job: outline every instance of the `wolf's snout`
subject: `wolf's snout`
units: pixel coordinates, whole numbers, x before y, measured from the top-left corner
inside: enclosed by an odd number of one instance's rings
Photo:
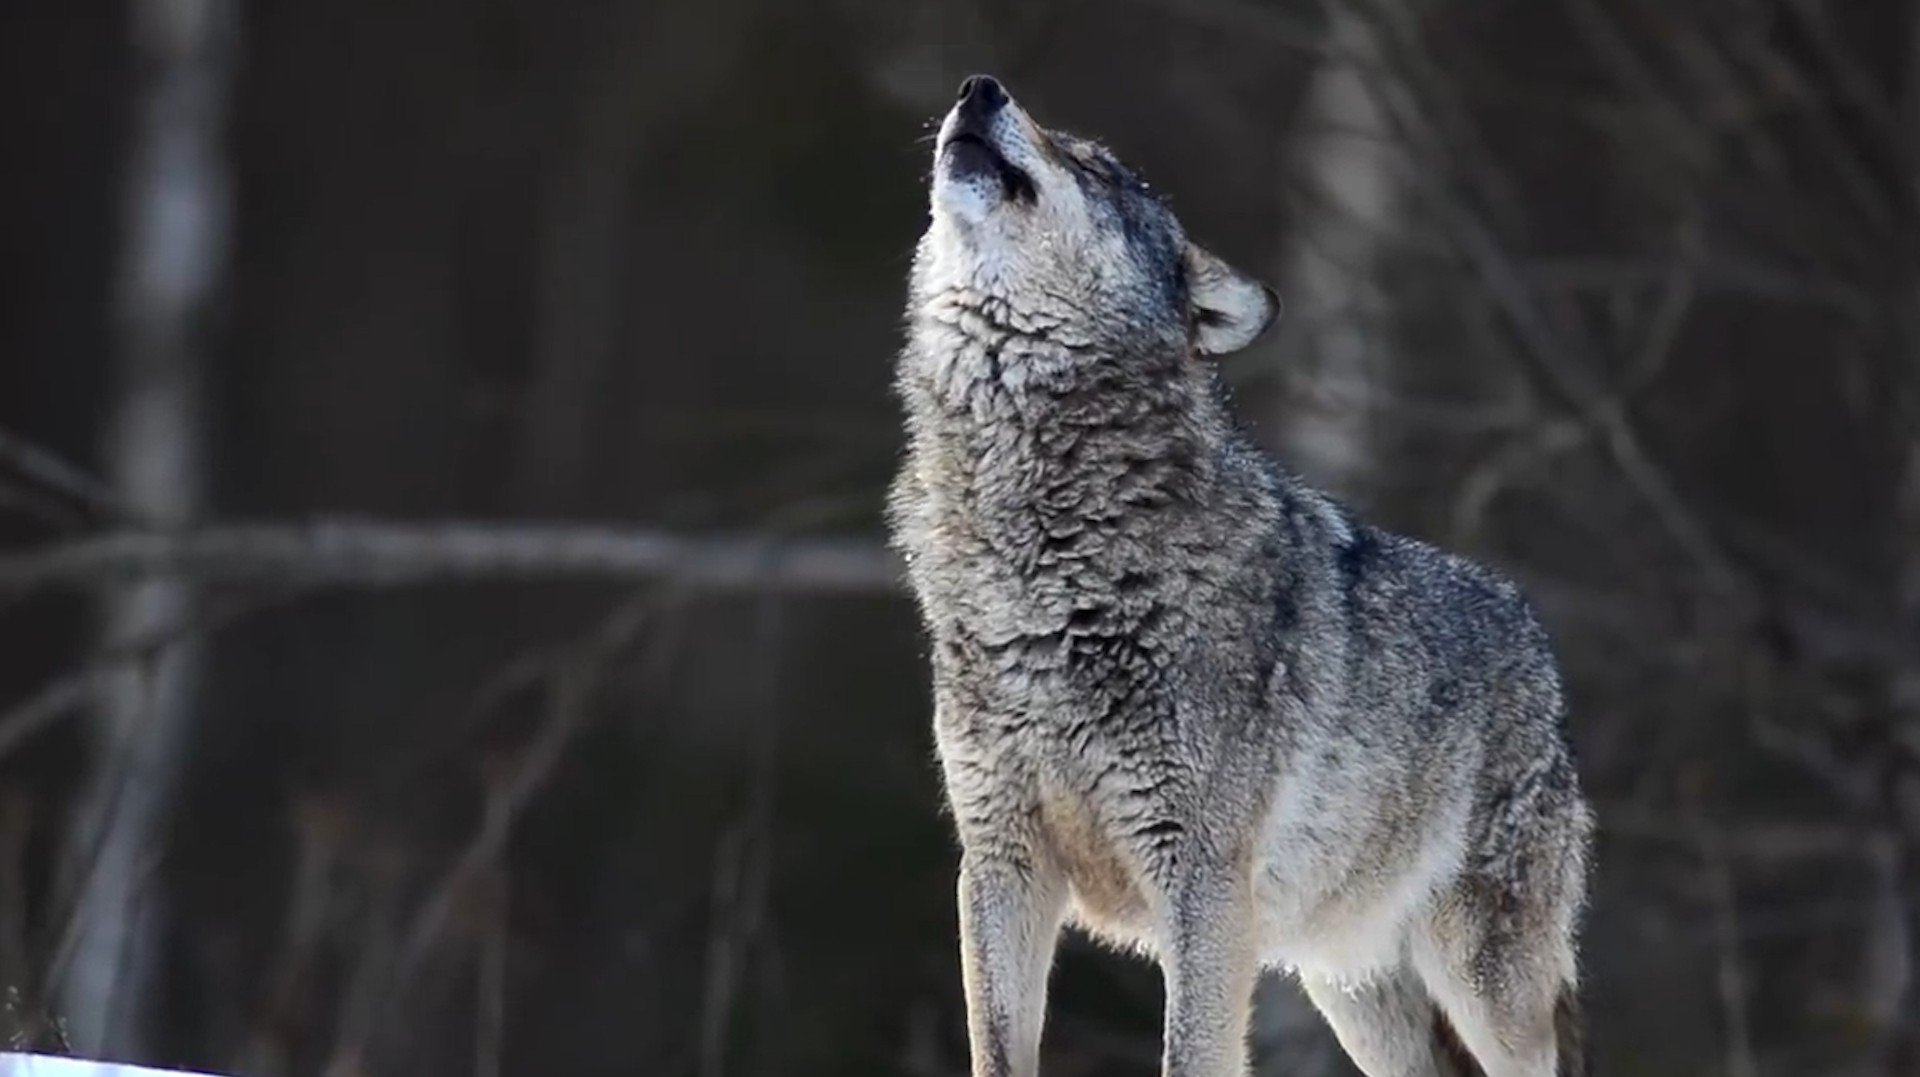
[[[1009,98],[1001,83],[990,75],[976,74],[968,77],[961,83],[958,93],[958,107],[964,112],[980,118],[991,116],[1006,104]]]
[[[1010,97],[997,79],[977,73],[962,81],[956,104],[943,123],[936,150],[939,165],[935,181],[937,201],[943,184],[958,200],[946,203],[966,214],[983,214],[1009,201],[1031,205],[1037,197],[1033,176],[1009,158],[1009,153],[1019,156],[1026,144],[1023,131],[1012,107]]]

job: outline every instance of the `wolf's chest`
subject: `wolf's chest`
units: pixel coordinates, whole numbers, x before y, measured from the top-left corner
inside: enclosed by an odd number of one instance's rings
[[[1038,815],[1048,850],[1070,883],[1075,918],[1093,933],[1119,941],[1135,941],[1144,934],[1151,916],[1139,862],[1100,812],[1097,802],[1080,796],[1043,795]]]
[[[939,634],[943,680],[963,687],[983,722],[1019,725],[1031,739],[1025,749],[1040,754],[1107,747],[1114,736],[1136,729],[1171,706],[1173,656],[1164,653],[1165,643],[1128,630],[1099,631],[1087,627],[1093,617],[1064,613],[1052,617],[1025,610],[1024,615],[989,622],[990,627],[955,621]]]

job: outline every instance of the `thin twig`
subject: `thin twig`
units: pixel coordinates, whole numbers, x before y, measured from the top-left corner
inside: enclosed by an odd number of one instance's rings
[[[47,489],[82,503],[101,517],[123,523],[144,522],[145,515],[130,505],[101,480],[53,451],[0,427],[0,460],[11,466],[23,476]]]
[[[1718,834],[1701,807],[1694,805],[1691,813],[1697,848],[1712,898],[1714,930],[1717,941],[1716,983],[1727,1037],[1726,1077],[1757,1077],[1757,1071],[1748,1003],[1749,985],[1742,950],[1737,897],[1731,865],[1721,850]]]
[[[476,973],[475,1077],[502,1077],[507,1003],[508,959],[511,946],[510,882],[503,871],[496,873],[496,883],[486,901],[485,924]]]
[[[58,531],[71,532],[82,530],[90,523],[87,517],[52,495],[40,489],[0,480],[0,512],[9,512]]]
[[[286,600],[285,594],[271,599],[254,599],[223,604],[185,622],[171,625],[97,654],[78,668],[51,680],[30,695],[0,711],[0,759],[4,757],[19,744],[51,726],[57,720],[90,703],[129,668],[153,661],[169,649],[215,632],[247,616]]]
[[[705,992],[701,1021],[698,1074],[702,1077],[725,1077],[728,1039],[749,954],[762,937],[774,847],[774,810],[778,773],[780,721],[775,699],[781,606],[776,596],[761,599],[759,687],[764,703],[749,787],[741,815],[723,836],[716,859],[712,898],[713,915],[708,944]]]

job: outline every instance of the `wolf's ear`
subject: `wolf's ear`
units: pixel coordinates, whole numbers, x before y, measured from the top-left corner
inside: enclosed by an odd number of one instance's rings
[[[1281,309],[1280,298],[1271,288],[1235,269],[1211,253],[1189,241],[1185,249],[1190,297],[1194,315],[1196,349],[1204,355],[1221,355],[1240,350],[1254,341],[1274,321]]]

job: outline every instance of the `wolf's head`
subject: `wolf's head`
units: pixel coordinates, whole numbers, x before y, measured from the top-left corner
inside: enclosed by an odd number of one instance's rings
[[[937,136],[931,185],[931,220],[915,266],[916,285],[923,296],[961,291],[1004,307],[1014,319],[1033,319],[1059,334],[1091,344],[1121,343],[1215,355],[1242,349],[1268,327],[1280,309],[1274,292],[1190,241],[1172,212],[1136,173],[1095,142],[1039,127],[992,76],[976,75],[966,79]]]

